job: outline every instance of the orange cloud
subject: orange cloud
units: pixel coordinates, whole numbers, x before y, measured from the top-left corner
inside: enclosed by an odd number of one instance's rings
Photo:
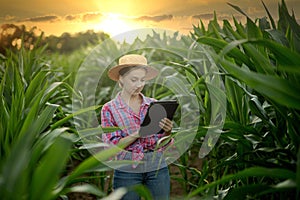
[[[194,15],[191,17],[195,19],[208,20],[213,19],[213,14],[212,13],[210,14],[202,14]]]
[[[68,21],[74,21],[79,20],[82,18],[78,15],[66,15],[64,19]]]
[[[136,19],[139,20],[152,21],[159,22],[165,20],[171,20],[173,17],[173,15],[160,15],[156,16],[142,16]]]
[[[102,14],[97,12],[93,13],[87,13],[82,16],[82,20],[83,22],[92,21],[98,21],[102,16]]]
[[[28,18],[22,19],[24,20],[19,20],[19,22],[45,22],[47,21],[51,22],[58,21],[59,19],[59,17],[55,15],[47,15],[43,16],[40,16]]]

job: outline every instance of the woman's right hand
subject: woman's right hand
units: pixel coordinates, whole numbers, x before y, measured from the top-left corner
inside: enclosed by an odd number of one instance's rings
[[[134,142],[140,137],[138,132],[135,132],[131,134],[121,139],[120,139],[118,144],[124,147],[125,148]]]
[[[161,128],[165,131],[165,135],[168,135],[166,136],[170,135],[173,127],[173,122],[167,118],[162,119],[159,123],[160,128]]]
[[[140,137],[138,130],[137,132],[135,132],[130,135],[129,136],[136,139]]]

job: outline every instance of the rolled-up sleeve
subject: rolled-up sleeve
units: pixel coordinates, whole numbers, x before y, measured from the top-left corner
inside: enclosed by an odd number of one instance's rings
[[[114,119],[112,114],[112,110],[106,105],[105,104],[102,108],[101,113],[101,124],[102,128],[111,127],[116,127],[117,125]],[[102,134],[102,141],[108,144],[112,144],[116,145],[122,137],[122,131],[120,130],[118,130],[110,133],[106,133]]]

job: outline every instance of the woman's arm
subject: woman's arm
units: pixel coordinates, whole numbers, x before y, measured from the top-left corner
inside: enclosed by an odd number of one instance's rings
[[[129,146],[131,144],[136,141],[137,138],[139,138],[139,134],[138,132],[134,132],[134,133],[120,139],[118,143],[118,144],[121,148],[125,148]]]
[[[117,127],[117,125],[112,114],[112,112],[109,106],[105,105],[102,107],[101,114],[101,126],[104,127]],[[116,131],[102,134],[102,141],[108,144],[112,144],[116,145],[122,137],[122,130],[118,130]]]
[[[140,137],[138,132],[136,132],[119,140],[118,146],[119,145],[124,148],[125,148],[131,144],[136,141],[136,139]],[[167,118],[163,118],[159,124],[160,128],[162,128],[164,130],[165,134],[165,136],[169,136],[171,133],[173,125],[172,121]]]

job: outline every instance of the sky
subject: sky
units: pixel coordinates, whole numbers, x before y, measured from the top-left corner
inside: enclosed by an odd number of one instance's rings
[[[78,32],[85,32],[86,30],[103,31],[113,36],[132,30],[143,28],[160,28],[174,31],[178,31],[183,34],[188,34],[192,29],[194,25],[198,25],[200,18],[205,24],[213,18],[213,12],[217,13],[218,20],[226,19],[231,20],[233,16],[242,22],[246,19],[228,4],[229,3],[238,6],[253,19],[267,16],[261,0],[153,0],[149,1],[139,0],[46,0],[0,0],[0,24],[12,23],[18,25],[24,24],[28,28],[35,26],[47,35],[60,35],[65,32],[75,33]],[[285,0],[290,13],[294,12],[299,23],[300,19],[300,0]],[[274,18],[278,18],[278,4],[282,0],[263,0]]]

